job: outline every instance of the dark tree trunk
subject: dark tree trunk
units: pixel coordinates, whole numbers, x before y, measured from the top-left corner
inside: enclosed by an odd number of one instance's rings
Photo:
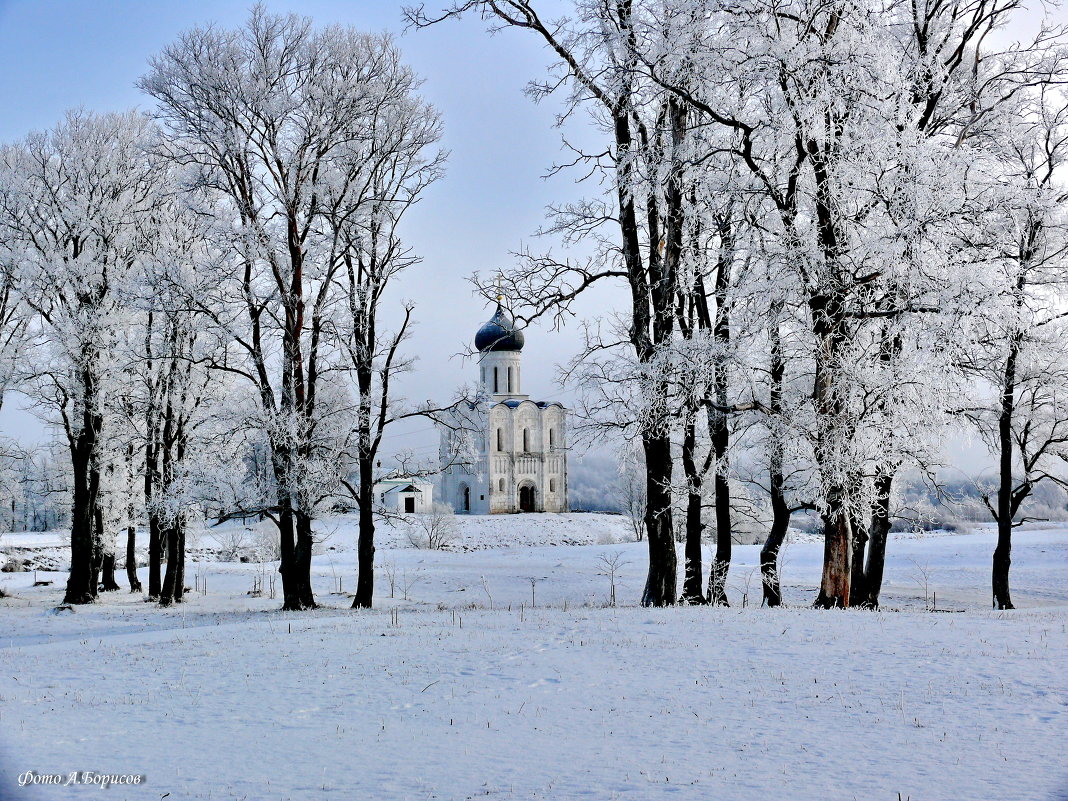
[[[994,605],[998,610],[1007,610],[1015,608],[1011,600],[1009,586],[1009,574],[1011,563],[1011,521],[1003,525],[999,520],[998,527],[998,541],[993,555],[992,566],[992,586]]]
[[[168,606],[174,603],[181,603],[184,592],[184,542],[185,528],[183,522],[179,521],[164,528],[167,554],[167,565],[162,584],[159,602],[161,606]]]
[[[1014,336],[1011,341],[1004,368],[998,434],[999,456],[999,486],[997,500],[997,514],[998,538],[992,561],[992,583],[993,605],[1000,610],[1013,609],[1009,587],[1009,575],[1011,560],[1012,523],[1019,501],[1014,502],[1013,469],[1013,447],[1012,426],[1015,409],[1015,391],[1017,364],[1020,348],[1020,336]]]
[[[715,475],[716,537],[716,550],[709,576],[708,593],[709,602],[715,605],[729,606],[725,588],[732,557],[732,533],[729,486],[725,472],[725,465],[727,441],[726,415],[717,412],[716,418],[722,418],[722,422],[717,421],[713,431],[713,443],[717,456],[717,467]]]
[[[167,546],[167,567],[163,578],[159,600],[160,606],[168,606],[173,602],[177,580],[176,574],[178,563],[177,549],[178,545],[178,538],[175,532],[169,526],[164,529]]]
[[[142,592],[142,586],[139,580],[137,572],[136,545],[136,526],[131,524],[127,529],[126,560],[126,571],[131,593]]]
[[[149,430],[145,461],[144,484],[145,507],[147,511],[149,539],[149,561],[148,594],[150,598],[159,598],[162,589],[161,576],[161,565],[163,558],[164,540],[164,529],[154,502],[156,492],[159,482],[159,448],[154,440],[158,423],[153,414],[148,421]]]
[[[104,552],[102,557],[101,566],[101,583],[100,590],[106,592],[113,591],[117,591],[121,589],[116,580],[116,554],[113,552]]]
[[[782,598],[778,564],[779,553],[788,531],[791,515],[784,493],[783,455],[784,451],[781,428],[783,383],[785,372],[785,360],[783,354],[779,318],[782,308],[782,302],[773,303],[769,345],[770,357],[769,371],[770,381],[769,404],[770,430],[769,435],[769,491],[772,510],[772,521],[769,535],[760,552],[760,565],[762,581],[763,601],[768,607],[781,606]]]
[[[848,513],[848,489],[839,477],[847,468],[838,462],[844,458],[848,435],[844,419],[844,398],[840,383],[846,344],[850,338],[848,307],[848,268],[840,262],[843,235],[839,228],[841,211],[837,206],[836,190],[830,169],[832,142],[813,137],[805,143],[815,185],[814,208],[817,235],[825,278],[810,288],[807,301],[812,329],[816,342],[814,390],[818,432],[815,450],[816,461],[827,489],[824,501],[824,561],[820,590],[814,606],[819,608],[848,607],[850,603],[852,528]]]
[[[695,462],[696,438],[696,411],[691,408],[688,412],[684,432],[682,447],[682,461],[687,484],[686,531],[684,576],[682,594],[680,601],[687,604],[702,604],[707,602],[703,589],[702,546],[702,537],[704,526],[702,518],[702,490],[703,478]]]
[[[648,255],[643,261],[636,205],[631,180],[635,169],[629,155],[623,155],[617,164],[616,191],[619,204],[622,252],[632,296],[631,342],[640,363],[649,364],[655,359],[661,347],[670,343],[674,332],[677,271],[682,250],[683,229],[681,184],[678,170],[674,170],[665,190],[666,224],[661,255],[659,200],[654,192],[646,199],[645,208],[648,230]],[[673,471],[669,420],[661,410],[646,425],[641,437],[645,456],[647,501],[645,517],[649,558],[647,577],[641,601],[642,606],[667,606],[676,603],[678,576],[670,491]],[[615,140],[621,154],[629,154],[634,146],[630,108],[632,89],[624,86],[620,94],[625,100],[613,109]],[[683,133],[685,114],[679,102],[673,99],[666,112],[676,146]],[[626,30],[630,47],[634,48],[629,7],[620,6],[620,23]],[[654,406],[669,393],[669,387],[662,383],[646,388]]]
[[[292,574],[292,565],[294,560],[295,538],[293,512],[286,497],[280,504],[281,508],[278,519],[279,537],[279,566],[278,571],[281,578],[283,597],[283,609],[300,609],[300,599],[297,587],[297,577]]]
[[[175,576],[174,599],[176,603],[181,603],[184,597],[185,587],[186,559],[185,549],[186,541],[186,526],[184,518],[179,524],[175,532],[178,540],[176,549],[177,559],[177,564],[175,568]]]
[[[873,608],[878,608],[884,574],[886,546],[891,524],[890,506],[893,483],[897,467],[888,466],[875,477],[875,491],[876,497],[872,515],[867,554],[867,559],[864,569],[865,580],[864,595],[858,597],[857,603]]]
[[[864,604],[868,596],[865,568],[865,562],[869,537],[867,527],[863,521],[854,517],[851,523],[851,528],[853,535],[851,561],[850,590],[850,600],[852,605]]]
[[[101,591],[117,591],[121,589],[116,580],[116,555],[114,551],[114,543],[112,542],[109,550],[101,549]],[[97,538],[99,542],[104,543],[104,525],[102,508],[98,505],[94,515]]]
[[[94,396],[91,388],[95,385],[95,379],[86,369],[83,373],[83,382],[86,390],[80,431],[70,437],[73,484],[71,522],[71,562],[64,600],[64,604],[87,604],[96,601],[102,553],[95,516],[99,500],[100,477],[98,462],[98,439],[102,424],[102,417],[92,411]]]
[[[311,518],[303,512],[287,509],[280,515],[281,557],[279,571],[282,578],[283,602],[283,610],[292,611],[317,608],[311,584],[312,531]]]
[[[358,562],[357,586],[352,608],[371,608],[373,604],[374,578],[374,563],[375,551],[374,538],[375,528],[373,510],[374,495],[373,490],[373,463],[371,458],[360,458],[360,476],[358,505],[359,509]]]
[[[677,589],[677,557],[674,539],[670,489],[672,477],[672,462],[669,436],[648,434],[643,437],[647,474],[647,507],[645,516],[649,555],[649,568],[641,602],[642,606],[665,606],[675,604]]]
[[[64,601],[68,604],[83,604],[95,602],[98,584],[97,563],[97,548],[94,539],[94,527],[87,488],[78,485],[85,483],[76,478],[72,504],[71,535],[71,563]],[[77,475],[78,465],[74,469]]]
[[[360,400],[356,420],[358,484],[356,491],[356,499],[359,512],[359,526],[357,552],[357,580],[352,609],[372,608],[374,591],[375,525],[373,510],[374,506],[375,460],[384,425],[384,413],[390,377],[387,371],[380,386],[382,414],[377,421],[377,429],[373,433],[372,411],[375,369],[376,311],[374,307],[366,308],[357,304],[359,279],[349,264],[350,298],[350,310],[355,330],[360,338],[357,345],[352,351]]]
[[[131,593],[142,592],[142,587],[137,574],[136,545],[136,529],[133,493],[134,471],[133,464],[135,452],[134,444],[131,442],[127,447],[125,463],[127,484],[127,532],[125,562],[125,568]]]
[[[833,476],[843,468],[835,462],[840,459],[845,437],[842,428],[842,403],[835,376],[841,368],[840,361],[844,338],[843,300],[837,297],[815,296],[809,302],[814,331],[819,343],[816,363],[815,396],[817,411],[822,421],[815,448],[817,464],[824,476]],[[815,603],[818,608],[846,607],[850,606],[850,591],[852,575],[853,534],[847,507],[845,486],[831,484],[826,493],[823,520],[825,546],[820,591]]]
[[[157,513],[152,509],[148,516],[149,530],[149,589],[148,593],[150,598],[159,598],[162,589],[161,576],[162,555],[164,546],[163,529]]]
[[[721,246],[716,273],[715,288],[716,308],[713,337],[722,355],[716,364],[713,384],[717,408],[709,413],[710,437],[715,459],[715,474],[714,483],[716,518],[716,550],[709,577],[708,598],[713,605],[729,605],[725,589],[732,557],[732,539],[731,500],[728,480],[729,472],[728,456],[729,432],[727,409],[729,401],[728,391],[727,351],[730,344],[730,318],[728,304],[728,292],[731,282],[731,269],[733,260],[732,229],[729,221],[723,221],[720,226]]]
[[[770,607],[782,605],[782,598],[778,564],[778,555],[788,531],[791,514],[782,496],[781,483],[778,493],[773,492],[771,501],[773,514],[769,535],[760,552],[760,564],[763,592],[763,602]]]

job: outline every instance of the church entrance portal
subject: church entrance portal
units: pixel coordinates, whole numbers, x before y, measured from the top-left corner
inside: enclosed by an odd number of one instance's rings
[[[469,486],[463,485],[461,491],[461,510],[464,512],[471,512],[471,492]]]
[[[519,490],[519,512],[535,512],[535,501],[536,491],[534,486],[530,485],[522,485]]]

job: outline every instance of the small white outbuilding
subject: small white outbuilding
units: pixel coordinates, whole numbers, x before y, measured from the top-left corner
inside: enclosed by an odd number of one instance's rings
[[[417,514],[430,512],[433,508],[433,483],[418,479],[391,479],[377,482],[374,488],[375,498],[381,506],[388,511],[405,514]]]

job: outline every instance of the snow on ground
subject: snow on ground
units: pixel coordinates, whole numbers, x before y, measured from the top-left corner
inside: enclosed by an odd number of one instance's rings
[[[820,612],[805,608],[815,593],[822,549],[818,543],[795,542],[785,549],[783,575],[790,609],[760,610],[756,546],[738,546],[730,583],[733,608],[648,610],[634,606],[644,577],[645,544],[623,542],[622,521],[608,516],[560,515],[559,530],[535,534],[543,516],[500,518],[514,530],[512,545],[483,531],[479,550],[436,552],[397,547],[380,549],[376,610],[348,610],[354,571],[353,526],[340,519],[314,562],[320,610],[281,614],[278,600],[245,594],[274,564],[205,562],[189,566],[189,584],[208,584],[179,607],[162,610],[129,593],[109,593],[98,605],[56,615],[64,574],[37,574],[54,585],[33,588],[33,573],[0,574],[0,586],[17,596],[0,601],[0,801],[98,797],[91,786],[18,787],[19,773],[144,773],[143,785],[109,788],[103,797],[117,799],[380,799],[875,799],[950,800],[1068,799],[1062,741],[1068,726],[1068,529],[1019,532],[1013,562],[1014,613],[991,612],[987,587],[993,532],[893,540],[884,612]],[[608,608],[604,562],[619,555],[621,608]],[[574,537],[565,527],[584,530],[585,545],[515,545]],[[21,535],[17,547],[34,548],[33,536]]]

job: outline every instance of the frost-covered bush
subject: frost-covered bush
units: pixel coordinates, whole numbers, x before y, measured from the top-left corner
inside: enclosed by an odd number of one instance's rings
[[[412,547],[423,549],[440,550],[445,549],[459,538],[459,534],[453,511],[447,504],[435,503],[429,513],[409,516],[406,520],[406,527],[405,532],[408,540]]]
[[[281,560],[281,542],[278,528],[271,520],[265,520],[255,525],[251,531],[251,549],[257,562],[277,561]]]
[[[233,562],[240,561],[242,557],[248,558],[250,548],[254,541],[252,529],[240,526],[219,528],[213,534],[218,546],[219,557],[221,561],[229,561]]]

